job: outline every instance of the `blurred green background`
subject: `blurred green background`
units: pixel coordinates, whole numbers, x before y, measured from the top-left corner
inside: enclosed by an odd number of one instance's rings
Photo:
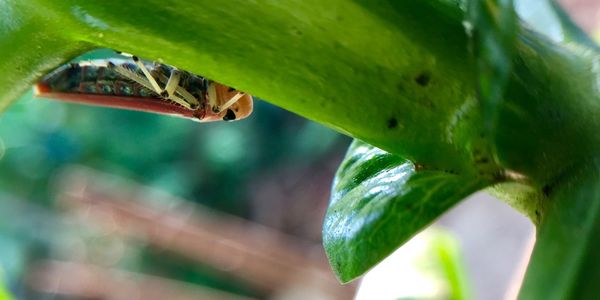
[[[58,176],[68,166],[81,165],[164,191],[169,194],[265,225],[316,244],[320,243],[320,226],[327,202],[327,195],[333,174],[351,139],[256,99],[254,115],[243,121],[228,123],[222,122],[201,124],[187,120],[145,113],[86,106],[33,98],[31,91],[0,116],[0,215],[0,261],[5,281],[19,298],[29,299],[31,291],[23,281],[30,263],[35,260],[65,258],[65,242],[76,236],[87,244],[94,242],[106,245],[114,238],[66,224],[60,208],[55,203]],[[133,249],[119,259],[119,265],[125,268],[257,297],[262,295],[246,285],[230,280],[206,266],[191,264],[176,255],[149,247],[127,246]],[[83,60],[114,55],[112,51],[100,50],[76,59]]]

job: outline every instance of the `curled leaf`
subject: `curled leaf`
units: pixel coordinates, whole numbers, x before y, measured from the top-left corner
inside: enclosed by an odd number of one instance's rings
[[[339,279],[343,282],[347,282],[361,275],[383,259],[459,201],[484,186],[483,182],[474,177],[441,171],[421,170],[411,162],[399,156],[391,154],[360,141],[354,141],[335,178],[330,204],[325,219],[323,233],[324,246],[330,262]]]

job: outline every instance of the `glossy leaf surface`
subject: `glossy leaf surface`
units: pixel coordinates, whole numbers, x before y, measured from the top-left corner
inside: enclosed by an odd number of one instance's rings
[[[399,156],[391,154],[359,141],[355,141],[350,148],[347,155],[338,172],[333,187],[331,201],[325,220],[323,234],[324,245],[332,267],[342,282],[347,282],[361,275],[380,261],[459,201],[482,187],[483,183],[476,178],[439,171],[418,170],[414,164]]]

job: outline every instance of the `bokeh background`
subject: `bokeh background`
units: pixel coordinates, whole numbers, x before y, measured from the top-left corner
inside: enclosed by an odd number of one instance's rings
[[[478,194],[465,201],[375,269],[361,281],[345,286],[338,285],[328,266],[321,244],[321,224],[327,205],[331,180],[351,139],[257,99],[253,116],[241,122],[200,124],[186,120],[144,113],[84,106],[33,98],[31,91],[0,116],[0,299],[349,299],[357,294],[360,299],[449,298],[455,290],[479,299],[501,299],[514,296],[532,242],[533,228],[529,222],[506,205],[484,194]],[[598,32],[600,0],[563,1],[587,32]],[[79,58],[84,60],[112,55],[109,50],[100,50]]]

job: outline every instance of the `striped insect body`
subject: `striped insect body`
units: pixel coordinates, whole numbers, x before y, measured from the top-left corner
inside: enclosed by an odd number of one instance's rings
[[[131,57],[94,60],[64,65],[44,77],[35,87],[37,96],[73,102],[110,107],[173,115],[188,118],[202,122],[206,122],[222,120],[229,121],[242,119],[251,114],[253,107],[252,97],[247,94],[192,73],[178,69],[172,66],[156,62],[147,61],[131,55]]]

